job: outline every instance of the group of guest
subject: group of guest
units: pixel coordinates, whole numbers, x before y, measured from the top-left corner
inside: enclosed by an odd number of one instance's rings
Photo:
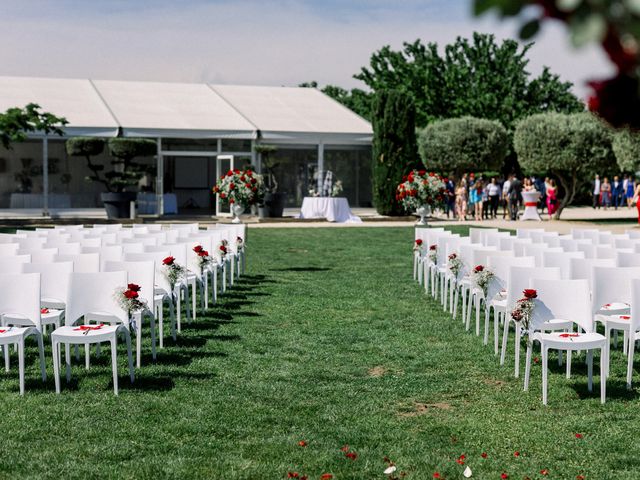
[[[546,209],[550,217],[557,211],[559,205],[555,180],[547,178],[543,181],[534,177],[521,179],[514,174],[502,179],[494,177],[487,178],[477,177],[472,173],[463,175],[457,182],[449,178],[445,179],[447,199],[445,212],[448,218],[452,215],[460,221],[465,220],[469,217],[479,221],[497,218],[500,207],[502,207],[502,219],[516,220],[519,210],[522,205],[522,191],[541,191],[541,209]]]
[[[636,195],[637,186],[632,177],[625,174],[621,181],[618,175],[613,177],[613,182],[609,181],[608,177],[605,177],[601,180],[599,175],[595,175],[595,179],[592,183],[592,206],[594,209],[603,207],[602,208],[606,209],[612,206],[616,209],[625,205],[629,208],[633,207],[635,202],[633,200]]]

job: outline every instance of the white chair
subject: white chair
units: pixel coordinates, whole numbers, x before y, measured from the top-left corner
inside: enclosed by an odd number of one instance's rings
[[[20,256],[8,257],[4,257],[0,258],[0,272],[5,273],[22,273],[24,270],[24,265],[30,262],[30,255],[22,255]]]
[[[604,267],[615,267],[615,259],[578,258],[570,258],[569,277],[571,279],[584,279],[589,282],[590,292],[592,289],[593,267],[597,266]]]
[[[571,351],[587,350],[588,380],[588,389],[592,392],[593,376],[593,350],[600,350],[601,354],[600,362],[601,384],[601,403],[605,404],[606,394],[606,375],[608,359],[608,350],[606,344],[606,337],[594,331],[590,307],[590,297],[588,284],[586,280],[547,280],[533,279],[530,286],[537,291],[538,297],[535,301],[535,306],[532,316],[532,328],[534,332],[530,336],[526,357],[525,390],[528,390],[531,365],[532,343],[536,341],[540,343],[542,362],[542,404],[547,405],[548,371],[548,354],[549,350],[567,351],[567,377],[570,377],[571,357]],[[575,333],[561,332],[546,333],[541,331],[544,324],[555,320],[562,322],[571,321],[577,325],[579,331]]]
[[[621,267],[640,267],[640,253],[622,252],[616,250],[615,255],[616,266]]]
[[[46,237],[28,237],[26,238],[17,238],[17,242],[22,250],[27,249],[33,249],[42,248],[46,241]]]
[[[20,394],[24,396],[25,372],[25,362],[24,345],[26,337],[35,336],[38,346],[42,380],[46,381],[46,375],[43,342],[40,326],[40,274],[0,274],[0,317],[2,325],[0,332],[0,344],[4,350],[6,371],[9,371],[9,355],[10,345],[17,345],[19,366],[19,382]]]
[[[82,247],[82,253],[95,253],[99,254],[100,258],[100,269],[103,270],[105,262],[110,261],[121,261],[123,256],[123,247],[119,245],[106,245],[108,246],[94,247]]]
[[[65,326],[56,329],[51,335],[53,352],[54,372],[56,388],[56,393],[60,393],[60,344],[65,345],[66,375],[69,382],[71,371],[71,360],[69,345],[84,345],[87,353],[87,369],[89,357],[89,345],[109,342],[111,346],[114,394],[118,396],[117,341],[118,334],[124,336],[127,350],[130,378],[134,383],[134,371],[127,314],[116,299],[116,292],[127,288],[127,272],[75,273],[71,275],[69,294],[66,301],[66,309]],[[81,325],[76,324],[82,318],[85,323]],[[98,324],[90,324],[91,321],[102,322]]]
[[[59,253],[57,248],[42,248],[38,249],[31,249],[19,250],[18,253],[20,255],[30,255],[32,263],[51,263],[55,261],[55,257]]]
[[[563,249],[560,247],[550,247],[545,244],[534,244],[528,245],[524,245],[524,256],[533,256],[536,262],[536,266],[541,267],[543,266],[543,252],[557,252],[562,253]]]
[[[24,272],[29,273],[39,273],[41,281],[40,287],[41,289],[41,307],[47,311],[41,314],[44,334],[46,331],[46,326],[52,324],[57,328],[61,326],[61,321],[63,317],[66,306],[65,302],[68,296],[70,277],[73,270],[73,262],[58,262],[54,263],[40,263],[26,264],[24,267]]]
[[[137,368],[141,367],[142,322],[145,316],[150,317],[151,347],[153,361],[156,359],[156,345],[155,306],[155,263],[152,261],[130,262],[124,261],[105,261],[104,268],[104,272],[114,272],[123,271],[127,272],[128,283],[133,283],[139,285],[142,289],[138,292],[140,300],[144,301],[148,307],[140,316],[140,324],[136,326],[136,362]]]
[[[570,263],[571,259],[584,259],[585,255],[584,252],[562,252],[542,251],[542,267],[559,267],[563,279],[571,279],[571,274]]]
[[[628,321],[630,334],[629,339],[627,366],[627,375],[626,379],[627,387],[630,390],[632,383],[633,367],[636,341],[640,339],[640,279],[631,279],[631,309]]]
[[[506,357],[506,352],[509,334],[509,327],[512,321],[515,327],[515,359],[514,376],[519,378],[520,358],[520,351],[521,331],[518,324],[512,320],[511,313],[516,305],[517,300],[522,298],[524,289],[529,288],[532,279],[555,280],[559,280],[561,275],[559,268],[552,268],[512,266],[509,267],[507,296],[505,309],[506,313],[504,321],[501,353],[500,360],[500,365],[504,365]],[[547,329],[551,330],[557,328],[564,329],[568,326],[564,324],[557,325],[549,324]]]
[[[97,253],[82,253],[78,254],[60,254],[55,257],[57,262],[63,262],[72,261],[74,265],[74,273],[98,273],[100,270],[100,255]]]
[[[18,250],[21,246],[17,243],[0,243],[0,258],[8,256],[14,256],[18,254]]]

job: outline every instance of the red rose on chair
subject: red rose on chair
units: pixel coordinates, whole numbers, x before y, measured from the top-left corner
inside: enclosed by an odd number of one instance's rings
[[[141,289],[142,288],[138,285],[133,283],[129,283],[127,287],[129,291],[130,290],[135,292],[139,292]]]
[[[138,298],[139,295],[137,291],[131,290],[127,290],[124,292],[124,296],[129,299],[133,299]]]
[[[200,245],[196,245],[198,246],[193,247],[193,250],[195,253],[199,253],[203,251],[203,247]]]
[[[176,257],[170,256],[163,259],[163,264],[166,265],[173,265]]]
[[[429,250],[433,251],[437,250],[437,246],[436,244],[432,244],[431,246],[430,244]]]
[[[482,265],[477,265],[474,269],[475,272],[480,272],[484,271],[484,266]]]
[[[208,251],[204,250],[203,250],[199,252],[198,251],[198,256],[201,257],[208,257],[209,255]]]
[[[533,299],[537,298],[537,291],[534,289],[525,289],[524,291],[523,289],[523,294],[526,299]]]
[[[416,245],[421,246],[423,244],[423,240],[421,239],[416,239],[415,242]]]

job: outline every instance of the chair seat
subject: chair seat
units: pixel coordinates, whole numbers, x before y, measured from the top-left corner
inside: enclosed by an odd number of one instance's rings
[[[106,341],[115,335],[120,328],[126,328],[121,325],[103,325],[98,329],[92,329],[98,326],[94,324],[95,325],[87,325],[65,326],[56,329],[51,335],[56,340],[62,343],[94,343]],[[93,328],[91,329],[84,329],[86,328]]]
[[[630,306],[628,303],[618,302],[608,303],[603,305],[597,313],[603,315],[620,315],[629,314],[630,310]]]
[[[623,330],[630,330],[631,324],[631,319],[630,315],[608,315],[606,316],[602,316],[599,320],[606,324],[610,328],[618,329]]]
[[[25,335],[29,331],[34,329],[34,327],[2,327],[0,330],[0,344],[14,343],[21,337]]]
[[[545,321],[542,325],[541,330],[561,330],[572,329],[574,324],[572,321],[565,320],[561,319],[550,319],[552,320]]]
[[[495,309],[502,310],[506,310],[507,302],[506,298],[502,299],[501,297],[494,297],[489,303],[490,306]]]
[[[49,297],[43,297],[41,300],[41,305],[42,307],[46,307],[51,309],[55,309],[64,310],[66,306],[65,301],[57,298]]]
[[[58,322],[61,318],[61,317],[65,310],[59,309],[48,308],[48,312],[44,313],[41,313],[41,320],[42,324],[54,324]]]
[[[558,332],[546,333],[536,332],[531,339],[539,341],[546,346],[553,349],[578,350],[584,350],[596,348],[603,348],[606,342],[606,337],[596,332],[586,333],[572,333]]]

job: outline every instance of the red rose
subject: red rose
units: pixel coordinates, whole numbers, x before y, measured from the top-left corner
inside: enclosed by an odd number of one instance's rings
[[[138,292],[131,290],[127,290],[124,292],[124,296],[129,299],[133,299],[138,298],[139,295]]]
[[[251,176],[253,173],[253,171],[249,169],[247,169],[246,171],[245,169],[245,174],[249,176]]]
[[[241,173],[239,169],[234,169],[234,173],[238,174]]]
[[[233,175],[233,171],[229,170],[227,173],[227,177],[228,175],[229,177]]]
[[[170,256],[163,259],[163,264],[166,265],[173,265],[173,264],[175,260],[176,259],[172,256]]]
[[[484,270],[484,266],[483,265],[479,265],[474,268],[475,273],[476,272],[482,272]]]
[[[245,175],[241,175],[240,178],[240,180],[244,182],[246,179]]]
[[[225,193],[221,193],[220,195],[220,199],[221,197],[222,199],[226,198],[226,194]]]
[[[537,291],[534,289],[527,289],[523,290],[524,297],[527,299],[533,299],[537,298]]]
[[[508,479],[509,477],[507,473],[503,472],[501,475],[501,479],[504,480]]]
[[[193,247],[193,250],[195,253],[199,253],[203,251],[203,247],[200,245],[196,245],[198,246]]]
[[[213,192],[216,193],[220,192],[219,191],[219,187],[218,186],[214,186],[213,188]]]
[[[202,251],[198,252],[198,256],[201,257],[207,257],[209,256],[208,251],[204,250],[200,250]]]
[[[450,254],[448,258],[450,259],[448,260],[452,260],[456,258],[457,258],[457,254],[455,253],[451,253],[453,254]]]
[[[235,189],[235,185],[234,183],[230,183],[229,186],[229,190],[233,190]]]
[[[296,472],[288,472],[287,477],[288,478],[299,478],[299,474]]]
[[[354,461],[357,459],[357,453],[353,452],[349,452],[345,454],[345,457],[350,459]]]
[[[257,187],[253,187],[252,190],[253,192],[257,192]]]
[[[255,184],[257,183],[257,179],[253,178],[251,178],[251,184]]]
[[[227,248],[223,245],[222,244],[219,248],[220,251],[224,253],[227,253]]]
[[[130,290],[131,290],[135,292],[139,292],[141,289],[142,288],[138,285],[133,283],[129,283],[127,287],[129,291]]]
[[[423,244],[423,240],[421,239],[416,239],[415,241],[416,245],[421,246]]]
[[[235,201],[232,197],[229,201],[230,205],[231,204],[235,203]]]
[[[486,452],[483,452],[481,455],[482,458],[486,459],[488,455]]]
[[[583,437],[583,434],[579,433],[576,433],[575,436],[575,438],[580,439],[584,438]]]
[[[436,479],[440,479],[442,478],[440,473],[438,472],[436,472],[433,474],[433,478]]]
[[[306,447],[307,446],[307,442],[303,440],[302,440],[298,442],[298,446],[302,447]]]
[[[430,244],[429,250],[433,251],[437,250],[437,246],[436,244],[432,244],[431,246]]]

